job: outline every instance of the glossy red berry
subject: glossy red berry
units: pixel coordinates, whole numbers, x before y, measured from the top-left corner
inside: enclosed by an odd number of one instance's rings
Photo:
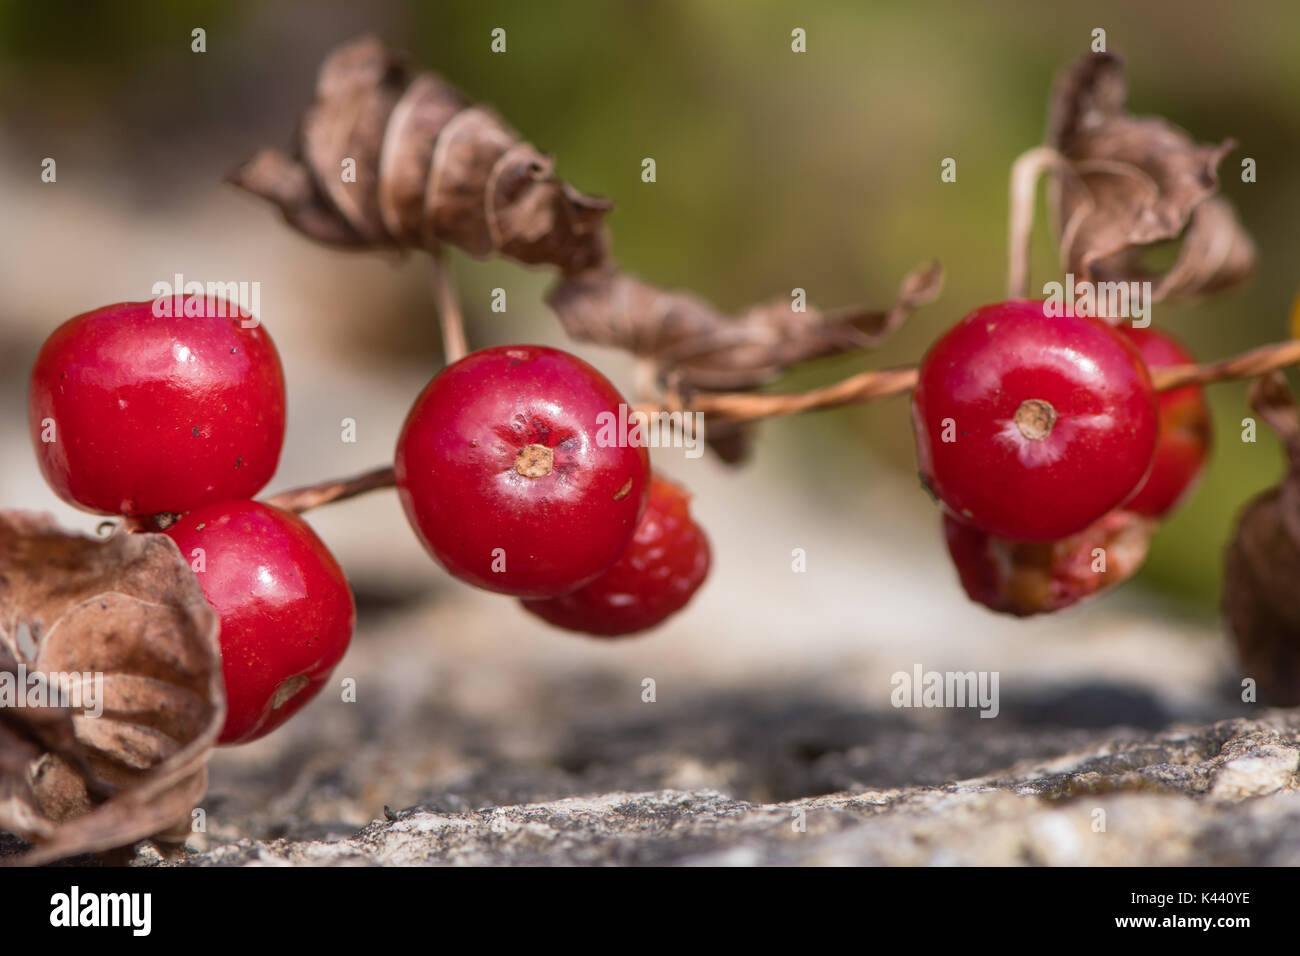
[[[1052,541],[1079,532],[1129,498],[1150,467],[1158,430],[1156,406],[1148,370],[1134,348],[1115,330],[1100,320],[1084,317],[1045,317],[1041,301],[1012,301],[982,307],[967,315],[933,345],[922,361],[912,403],[919,466],[924,483],[952,514],[997,536],[1024,541]]]
[[[1212,431],[1210,412],[1202,386],[1191,385],[1159,393],[1157,397],[1159,417],[1159,437],[1151,471],[1136,493],[1124,505],[1126,510],[1158,518],[1171,512],[1185,499],[1199,477],[1210,450]],[[1149,369],[1153,369],[1194,363],[1195,359],[1182,345],[1168,335],[1149,328],[1142,329],[1121,325],[1120,330],[1137,348]]]
[[[255,495],[270,479],[277,465],[285,429],[285,392],[280,360],[270,337],[260,325],[247,329],[236,306],[196,298],[167,300],[169,316],[156,316],[153,301],[112,305],[69,319],[51,334],[38,354],[29,387],[29,425],[41,470],[54,491],[67,502],[95,513],[137,515],[179,513],[216,501]]]
[[[626,403],[611,383],[593,367],[568,353],[540,346],[503,346],[475,352],[441,371],[415,401],[399,438],[395,458],[396,482],[405,513],[425,546],[454,576],[485,589],[522,597],[551,597],[573,591],[609,568],[631,541],[650,486],[647,450],[619,440]]]
[[[652,478],[649,500],[630,545],[609,570],[575,592],[555,598],[523,600],[524,608],[558,627],[597,636],[610,637],[628,635],[656,626],[684,607],[705,580],[710,566],[710,549],[706,535],[689,515],[689,493],[655,474]]]
[[[1079,533],[1055,542],[1018,542],[999,538],[945,514],[944,527],[947,546],[963,587],[971,599],[1001,613],[1024,616],[1057,611],[1130,578],[1145,560],[1154,520],[1122,509],[1109,513]]]
[[[256,501],[225,501],[192,511],[163,532],[171,537],[196,573],[205,597],[219,614],[221,655],[229,710],[218,742],[225,744],[245,743],[267,734],[297,712],[321,690],[349,645],[355,621],[354,600],[341,567],[310,527],[299,516]]]

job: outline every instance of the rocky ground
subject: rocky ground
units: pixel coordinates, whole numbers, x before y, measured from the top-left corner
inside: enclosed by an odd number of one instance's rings
[[[870,788],[858,782],[832,793],[773,802],[748,802],[709,787],[603,792],[595,781],[613,768],[533,774],[539,793],[589,789],[592,794],[465,810],[479,801],[464,795],[497,789],[486,780],[446,794],[439,802],[393,812],[353,833],[221,843],[184,858],[185,865],[574,865],[597,864],[774,865],[1295,865],[1300,864],[1300,718],[1275,713],[1260,720],[1235,720],[1150,734],[1094,735],[1065,755],[1029,758],[997,772],[956,782]],[[822,753],[777,744],[769,752],[787,766],[768,769],[806,779],[868,777],[874,750],[936,747],[897,728],[849,751]],[[1051,754],[1080,737],[1025,734],[1016,740],[1025,751]],[[645,776],[653,778],[700,772],[692,757],[679,753]],[[995,754],[966,753],[971,765],[996,759]],[[502,791],[526,787],[523,779],[500,783]]]
[[[438,599],[392,614],[362,631],[369,643],[350,669],[362,693],[354,705],[322,699],[279,736],[216,756],[206,807],[208,831],[191,839],[184,865],[552,864],[1300,864],[1300,715],[1236,703],[1216,641],[1153,635],[1150,625],[1129,624],[1147,660],[1168,659],[1166,669],[1148,668],[1145,683],[1097,675],[1050,681],[1004,650],[999,716],[987,721],[971,710],[905,710],[887,706],[890,664],[874,655],[835,654],[830,669],[740,664],[729,670],[689,651],[681,634],[615,649],[570,641],[481,596],[448,586]],[[1044,636],[1039,652],[1059,661],[1075,638]],[[1206,679],[1189,698],[1189,669],[1199,659]],[[655,701],[643,700],[644,678],[655,679]],[[1102,636],[1092,654],[1104,660],[1109,639]],[[164,863],[150,849],[135,864]]]

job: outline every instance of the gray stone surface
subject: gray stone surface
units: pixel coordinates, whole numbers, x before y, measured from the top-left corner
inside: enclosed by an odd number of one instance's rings
[[[995,772],[952,783],[873,788],[852,784],[838,793],[753,803],[707,788],[606,792],[470,810],[453,809],[464,797],[399,811],[341,838],[238,840],[187,855],[188,865],[608,865],[614,864],[995,865],[1185,864],[1300,865],[1300,714],[1269,713],[1259,720],[1234,719],[1204,726],[1091,737],[1065,754],[1053,754],[1076,735],[1019,737],[1020,745],[1043,753]],[[789,758],[807,765],[802,774],[792,769],[785,782],[870,772],[870,755],[795,752]],[[925,742],[885,729],[882,744],[924,758]],[[689,771],[681,754],[638,776],[648,780]],[[581,783],[537,779],[531,784],[543,790],[582,789]],[[988,751],[968,756],[972,765],[997,759]],[[158,862],[147,851],[136,862]]]

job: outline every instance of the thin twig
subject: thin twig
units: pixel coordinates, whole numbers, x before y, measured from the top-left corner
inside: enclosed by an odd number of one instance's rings
[[[456,361],[468,354],[468,346],[463,319],[455,289],[454,280],[448,267],[441,247],[435,247],[431,253],[431,267],[436,307],[438,311],[441,327],[445,359],[448,364]]]
[[[1164,391],[1186,385],[1211,383],[1255,378],[1268,372],[1300,364],[1300,340],[1291,340],[1260,347],[1235,356],[1202,365],[1184,365],[1161,368],[1153,371],[1152,377],[1157,390]]]
[[[788,415],[807,411],[831,408],[904,393],[914,388],[917,373],[914,367],[863,372],[828,386],[801,393],[772,394],[752,393],[697,393],[690,397],[688,410],[702,412],[719,418],[737,422]]]
[[[749,421],[837,407],[905,393],[915,386],[917,375],[916,368],[904,367],[860,373],[828,386],[801,393],[694,393],[685,404],[671,403],[666,408],[644,405],[637,410],[651,414],[660,411],[698,411],[729,421]],[[1159,392],[1191,384],[1204,384],[1253,378],[1273,370],[1300,364],[1300,340],[1272,344],[1212,363],[1166,367],[1152,371],[1153,384]]]
[[[702,412],[722,421],[743,422],[833,408],[906,393],[916,385],[917,368],[904,367],[863,372],[831,385],[801,393],[784,394],[697,392],[683,402],[670,395],[665,405],[639,404],[635,411],[649,416],[664,412]],[[1300,340],[1277,343],[1204,365],[1184,365],[1161,368],[1152,373],[1153,383],[1159,392],[1189,385],[1248,379],[1300,363]],[[283,492],[265,500],[267,504],[300,513],[319,506],[396,485],[393,467],[385,466],[348,479],[334,480]]]
[[[1013,164],[1010,179],[1010,199],[1007,291],[1009,298],[1022,298],[1027,295],[1030,271],[1030,246],[1038,181],[1045,171],[1063,166],[1064,160],[1057,151],[1047,146],[1038,146],[1020,155]]]
[[[395,474],[392,466],[383,466],[351,478],[333,480],[286,491],[265,499],[266,504],[296,513],[300,513],[325,504],[354,497],[372,490],[395,486]]]

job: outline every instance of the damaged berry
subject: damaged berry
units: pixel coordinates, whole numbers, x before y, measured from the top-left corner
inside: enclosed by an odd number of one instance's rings
[[[1081,532],[1056,542],[1017,542],[997,537],[945,514],[944,525],[946,543],[966,595],[994,611],[1022,617],[1058,611],[1092,595],[1118,585],[1136,573],[1144,561],[1155,522],[1151,519],[1126,511],[1113,511]]]

